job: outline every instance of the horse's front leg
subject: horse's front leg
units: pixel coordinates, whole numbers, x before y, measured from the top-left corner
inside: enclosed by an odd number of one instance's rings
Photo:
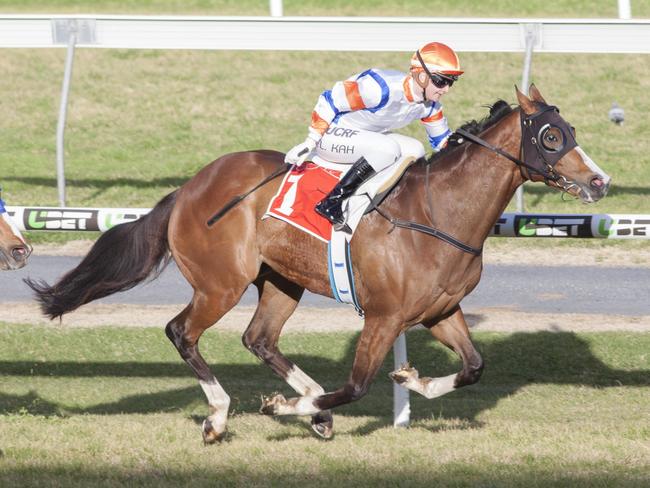
[[[385,357],[401,330],[402,322],[385,317],[366,317],[365,324],[358,341],[352,369],[347,383],[341,388],[333,392],[310,396],[305,396],[287,399],[280,395],[264,401],[260,411],[265,414],[272,415],[310,415],[358,400],[366,394],[372,381],[382,364]]]
[[[426,322],[422,324],[428,328],[433,336],[442,343],[456,352],[461,358],[463,362],[463,369],[458,373],[443,377],[431,378],[426,377],[420,378],[417,370],[407,365],[391,373],[390,377],[397,383],[430,399],[444,395],[460,387],[476,383],[480,378],[484,365],[482,358],[471,341],[469,330],[459,305],[452,314],[443,320]]]

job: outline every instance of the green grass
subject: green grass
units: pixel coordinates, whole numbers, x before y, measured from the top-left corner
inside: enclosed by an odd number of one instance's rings
[[[75,329],[0,324],[0,440],[0,485],[5,486],[275,486],[329,485],[396,486],[641,486],[650,482],[647,441],[650,436],[647,401],[650,384],[650,333],[578,333],[476,334],[476,343],[488,364],[480,384],[432,401],[412,395],[412,428],[395,431],[391,426],[392,388],[386,376],[393,359],[389,357],[368,395],[355,404],[335,409],[335,438],[327,442],[312,437],[306,418],[269,418],[258,415],[259,395],[291,390],[242,347],[237,334],[209,331],[202,341],[203,352],[232,399],[228,441],[218,446],[202,447],[199,425],[207,409],[200,388],[161,330],[113,328]],[[356,333],[302,333],[285,335],[280,344],[285,353],[329,390],[342,385],[351,365]],[[425,375],[449,374],[460,367],[455,357],[421,331],[408,337],[410,361]]]

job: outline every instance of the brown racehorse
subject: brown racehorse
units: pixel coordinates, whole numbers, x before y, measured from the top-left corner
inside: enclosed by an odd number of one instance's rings
[[[350,245],[358,298],[366,316],[349,378],[340,389],[328,392],[279,352],[278,343],[283,325],[296,308],[304,290],[331,297],[325,244],[277,219],[261,219],[278,188],[278,178],[248,195],[209,227],[206,221],[235,197],[243,194],[283,166],[283,154],[269,150],[228,154],[211,163],[178,190],[162,199],[148,215],[132,223],[119,225],[102,235],[81,263],[54,285],[31,282],[45,313],[54,319],[92,300],[132,287],[160,269],[172,256],[195,292],[186,308],[166,325],[166,334],[198,378],[209,402],[209,415],[201,427],[205,443],[219,440],[224,436],[230,399],[198,351],[200,335],[236,305],[251,282],[259,289],[259,305],[243,337],[243,344],[285,380],[300,396],[288,400],[280,395],[263,401],[261,413],[277,415],[311,415],[314,430],[324,438],[333,435],[330,409],[362,398],[398,335],[416,324],[424,324],[435,338],[455,351],[464,362],[460,373],[440,378],[420,378],[416,370],[407,366],[391,374],[394,380],[430,399],[479,380],[484,362],[473,345],[459,302],[479,283],[482,267],[481,251],[471,254],[422,232],[395,227],[385,216],[411,221],[443,231],[468,246],[479,250],[518,186],[528,179],[544,182],[591,203],[605,196],[610,180],[576,144],[574,131],[552,106],[547,105],[536,87],[530,86],[531,99],[516,90],[520,107],[513,109],[502,100],[493,106],[489,117],[473,124],[488,148],[467,141],[436,156],[431,165],[422,160],[409,168],[379,208],[363,218]]]
[[[32,249],[26,242],[17,228],[11,221],[5,208],[4,201],[0,198],[0,270],[12,270],[19,269],[25,266]]]

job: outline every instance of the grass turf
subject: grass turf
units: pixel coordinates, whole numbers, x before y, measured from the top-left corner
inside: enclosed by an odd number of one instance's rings
[[[270,418],[256,414],[260,395],[280,391],[290,396],[292,391],[242,347],[237,334],[209,331],[202,340],[203,353],[232,399],[228,439],[222,445],[201,447],[199,425],[207,410],[200,388],[161,330],[115,328],[78,329],[0,324],[0,376],[3,387],[0,396],[0,483],[4,486],[149,486],[298,486],[307,481],[318,487],[334,482],[364,486],[429,486],[433,482],[447,486],[637,486],[648,482],[647,441],[649,437],[647,399],[650,382],[649,333],[525,333],[515,334],[477,333],[475,340],[487,363],[486,373],[479,384],[431,401],[412,394],[412,426],[405,431],[391,428],[392,386],[387,377],[393,358],[388,358],[367,396],[356,403],[334,410],[336,437],[327,443],[312,436],[307,418]],[[291,333],[282,338],[281,349],[328,390],[341,386],[348,374],[357,335],[353,333]],[[448,374],[459,369],[457,358],[420,330],[409,335],[409,358],[424,376]]]

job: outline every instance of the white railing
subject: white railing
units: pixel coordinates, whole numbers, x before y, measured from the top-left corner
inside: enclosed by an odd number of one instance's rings
[[[458,51],[487,52],[525,52],[527,32],[534,31],[534,52],[573,53],[650,53],[650,20],[590,19],[507,19],[355,17],[179,17],[157,16],[79,15],[0,15],[0,47],[29,48],[66,47],[71,30],[77,33],[77,47],[151,49],[271,50],[336,51],[409,51],[433,38],[451,45]]]

